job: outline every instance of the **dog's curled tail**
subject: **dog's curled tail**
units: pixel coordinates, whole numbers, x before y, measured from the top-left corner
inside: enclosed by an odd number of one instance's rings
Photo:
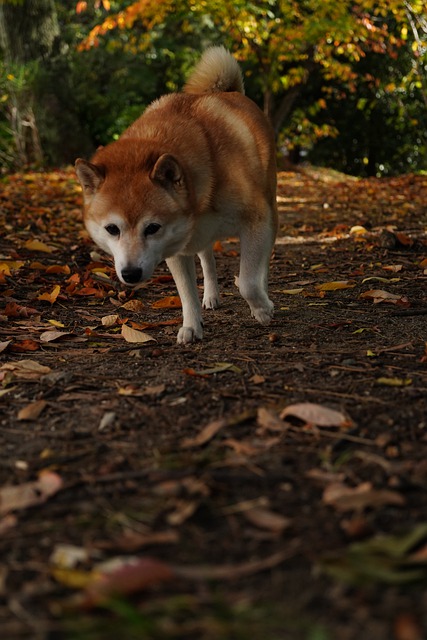
[[[244,87],[242,74],[238,63],[228,51],[222,46],[217,46],[206,49],[202,56],[189,78],[183,89],[184,93],[197,94],[223,92],[237,92],[244,93]]]

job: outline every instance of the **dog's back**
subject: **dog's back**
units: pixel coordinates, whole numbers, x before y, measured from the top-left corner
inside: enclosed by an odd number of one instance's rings
[[[183,92],[164,95],[149,106],[141,117],[126,130],[121,139],[134,138],[144,139],[144,148],[162,149],[176,155],[188,167],[195,189],[197,205],[195,215],[202,212],[209,204],[214,204],[215,209],[227,208],[229,202],[239,202],[243,211],[247,212],[249,202],[256,200],[260,189],[267,194],[271,207],[275,208],[276,176],[276,164],[274,134],[263,113],[244,93],[243,80],[239,64],[224,47],[213,47],[206,50],[184,87]]]

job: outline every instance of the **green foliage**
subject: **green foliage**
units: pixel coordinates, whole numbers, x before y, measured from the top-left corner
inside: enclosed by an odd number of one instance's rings
[[[36,114],[44,156],[49,163],[71,162],[76,155],[89,155],[93,149],[114,139],[159,95],[180,89],[201,51],[211,44],[223,44],[235,52],[244,70],[247,94],[262,107],[274,125],[280,146],[289,150],[304,148],[311,161],[359,175],[379,175],[426,169],[427,53],[427,26],[426,11],[421,0],[403,3],[398,0],[341,0],[263,0],[258,2],[242,0],[113,0],[109,2],[55,3],[62,38],[56,52],[27,83],[34,90]],[[10,126],[11,106],[6,84],[8,73],[3,66],[0,79],[3,98],[0,104],[0,156],[7,165],[13,155],[13,139]]]

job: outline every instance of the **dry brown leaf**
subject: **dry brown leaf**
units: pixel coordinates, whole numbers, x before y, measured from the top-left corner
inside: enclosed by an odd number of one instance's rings
[[[112,547],[121,549],[128,552],[135,551],[143,547],[155,545],[174,544],[178,543],[180,538],[178,530],[173,529],[163,531],[142,533],[131,530],[127,531],[112,543]]]
[[[268,530],[274,532],[280,533],[290,526],[291,520],[283,516],[268,509],[260,507],[256,507],[242,512],[242,515],[252,524],[259,528]]]
[[[123,323],[121,333],[125,340],[130,343],[145,343],[151,341],[156,341],[153,337],[146,333],[133,329],[127,325]]]
[[[42,333],[39,338],[41,342],[46,343],[58,340],[66,336],[74,335],[71,333],[73,332],[64,332],[53,330],[49,330]]]
[[[406,296],[393,294],[386,291],[376,289],[378,290],[369,290],[361,294],[360,293],[360,298],[372,299],[375,305],[381,302],[389,302],[394,304],[398,304],[404,306],[408,306],[409,304],[408,298]]]
[[[257,423],[259,426],[261,431],[265,431],[282,432],[286,431],[287,425],[273,412],[263,407],[259,407],[257,413]]]
[[[280,417],[282,419],[289,416],[295,417],[307,423],[322,427],[341,427],[345,428],[351,425],[351,422],[343,413],[315,403],[305,402],[307,403],[298,403],[288,406],[281,412]]]
[[[8,346],[11,342],[11,340],[7,340],[7,341],[0,342],[0,353],[5,350],[6,350]]]
[[[123,308],[128,311],[138,312],[143,310],[145,305],[144,304],[141,300],[136,299],[132,299],[121,305],[121,308]]]
[[[10,362],[3,364],[0,368],[0,370],[12,371],[14,377],[27,380],[36,380],[51,372],[51,368],[31,360],[23,360],[15,362]]]
[[[193,438],[185,438],[181,444],[181,448],[189,448],[194,447],[201,446],[205,444],[211,440],[221,429],[225,428],[228,424],[227,420],[223,419],[219,419],[211,422],[205,427],[202,430],[198,435]]]
[[[6,486],[0,489],[0,515],[6,514],[12,511],[40,504],[59,491],[62,486],[62,478],[57,474],[50,471],[42,471],[37,481],[14,486]]]
[[[112,315],[107,315],[102,317],[101,320],[102,325],[108,327],[112,326],[116,323],[119,318],[119,314],[110,314]]]
[[[40,415],[43,410],[47,405],[47,401],[43,400],[38,400],[29,404],[23,408],[18,412],[17,419],[21,421],[29,421],[36,420]]]
[[[389,504],[400,506],[404,505],[405,501],[402,495],[394,491],[374,489],[370,482],[363,483],[356,487],[351,487],[339,482],[333,482],[325,488],[322,498],[324,503],[333,507],[338,511],[362,511],[366,508],[374,508]]]

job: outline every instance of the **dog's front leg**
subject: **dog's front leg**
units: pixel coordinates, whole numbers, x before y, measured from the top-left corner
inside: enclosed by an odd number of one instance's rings
[[[166,260],[168,266],[175,281],[182,305],[183,313],[183,325],[179,330],[177,337],[177,342],[184,344],[193,342],[197,339],[202,339],[203,335],[201,306],[198,294],[196,276],[196,272],[194,256],[190,255],[177,255]]]
[[[215,259],[212,246],[209,246],[198,254],[202,266],[204,281],[204,292],[202,304],[203,308],[208,309],[215,309],[220,306],[219,293],[216,270]]]

